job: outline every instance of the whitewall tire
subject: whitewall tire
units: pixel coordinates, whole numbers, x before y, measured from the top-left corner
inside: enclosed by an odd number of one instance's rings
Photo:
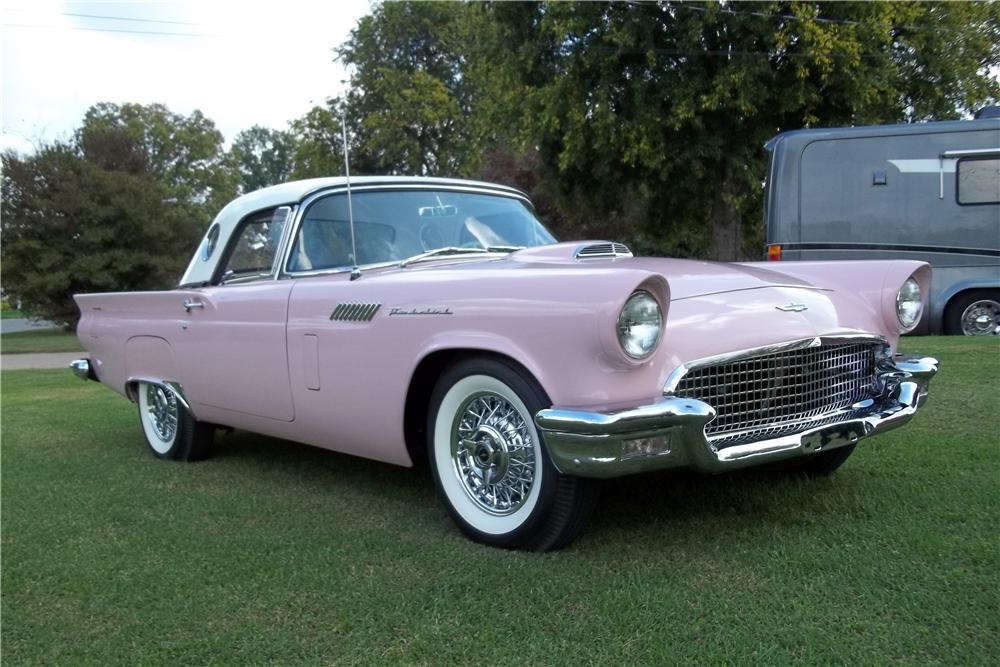
[[[205,459],[209,456],[215,429],[209,425],[196,421],[171,389],[159,384],[142,381],[136,387],[140,421],[149,450],[158,458],[176,460],[192,461]]]
[[[518,366],[501,359],[484,357],[465,360],[446,369],[432,394],[428,428],[430,462],[437,487],[456,523],[470,538],[495,546],[541,550],[554,549],[569,543],[582,528],[593,505],[594,487],[590,481],[559,474],[551,463],[533,421],[534,414],[550,403],[537,383]]]

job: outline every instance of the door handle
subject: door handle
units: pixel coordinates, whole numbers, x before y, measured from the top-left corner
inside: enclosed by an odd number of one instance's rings
[[[186,312],[189,312],[193,309],[204,309],[204,303],[192,299],[188,299],[184,302],[183,306]]]

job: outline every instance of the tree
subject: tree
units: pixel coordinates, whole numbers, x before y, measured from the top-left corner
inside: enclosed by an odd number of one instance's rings
[[[168,188],[148,174],[106,169],[84,158],[69,144],[53,144],[24,159],[10,153],[3,154],[2,209],[4,290],[18,300],[30,315],[73,326],[79,316],[71,295],[81,292],[154,289],[174,286],[199,236],[180,209],[171,203]]]
[[[238,193],[245,193],[289,180],[292,172],[292,155],[296,148],[294,136],[288,131],[276,130],[256,125],[237,134],[227,155],[227,163],[238,179],[237,188]]]
[[[161,106],[117,105],[101,104],[90,109],[72,140],[43,146],[26,158],[9,152],[2,155],[2,254],[4,289],[32,315],[71,325],[79,318],[71,295],[78,292],[160,289],[174,287],[207,224],[220,206],[218,202],[232,197],[232,182],[224,170],[221,134],[198,111],[187,117],[174,114]]]
[[[493,26],[477,49],[479,70],[487,69],[509,92],[475,98],[475,105],[494,125],[520,128],[516,150],[537,152],[541,181],[560,194],[560,210],[583,226],[615,221],[645,250],[731,259],[758,254],[762,189],[767,160],[764,142],[780,131],[818,125],[848,125],[955,117],[997,97],[1000,89],[988,71],[1000,63],[1000,3],[829,3],[824,2],[660,3],[495,3],[477,10],[487,13]]]
[[[151,105],[98,103],[86,112],[81,127],[75,132],[74,145],[88,161],[112,170],[127,168],[139,169],[155,178],[168,189],[168,198],[192,216],[192,224],[200,230],[204,229],[211,217],[235,195],[237,184],[225,161],[222,136],[213,123],[197,110],[186,116],[172,112],[160,103]],[[122,157],[115,153],[108,157],[105,152],[127,140],[132,146],[126,166],[115,161]]]
[[[338,56],[352,68],[351,89],[344,102],[351,128],[357,136],[359,159],[369,170],[380,173],[399,173],[417,175],[461,175],[469,173],[481,155],[473,138],[470,110],[473,91],[464,81],[463,69],[471,44],[468,23],[475,15],[466,3],[422,2],[418,3],[382,3],[370,15],[362,18],[346,43],[338,49]]]
[[[293,138],[293,146],[291,165],[291,174],[293,178],[308,178],[338,175],[343,173],[343,146],[340,115],[338,109],[340,103],[339,99],[330,99],[325,106],[316,105],[306,114],[290,123],[290,132]],[[352,161],[357,172],[357,156],[352,152]]]

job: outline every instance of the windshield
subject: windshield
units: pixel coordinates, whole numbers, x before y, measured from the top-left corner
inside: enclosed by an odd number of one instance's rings
[[[555,243],[554,238],[520,199],[506,196],[438,190],[359,192],[352,194],[355,240],[359,265],[399,262],[418,255],[445,248],[494,249],[498,247],[530,247]],[[316,200],[306,210],[294,241],[288,264],[289,272],[344,268],[352,266],[347,196],[343,192]]]

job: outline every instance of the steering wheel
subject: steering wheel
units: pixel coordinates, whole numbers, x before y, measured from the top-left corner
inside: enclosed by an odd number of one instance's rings
[[[418,235],[421,246],[424,251],[429,251],[443,246],[440,237],[440,232],[434,225],[425,223],[420,227]]]

